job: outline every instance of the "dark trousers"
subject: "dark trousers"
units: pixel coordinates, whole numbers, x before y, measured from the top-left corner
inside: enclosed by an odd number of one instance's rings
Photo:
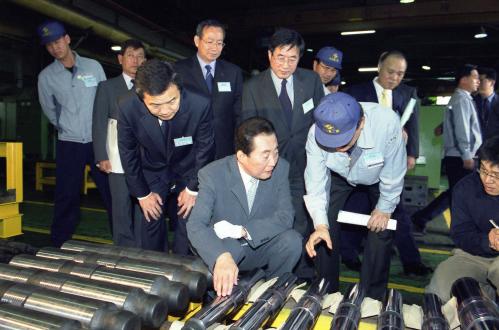
[[[113,241],[114,245],[126,247],[138,247],[135,232],[135,218],[134,209],[135,205],[133,197],[129,193],[124,174],[114,173],[110,173],[108,176],[111,195],[113,214]]]
[[[305,187],[303,175],[299,176],[289,176],[291,199],[292,197],[292,202],[295,212],[295,216],[293,228],[295,230],[303,237],[302,246],[302,254],[293,272],[300,278],[305,279],[313,279],[315,276],[314,264],[312,259],[307,254],[303,248],[311,232],[312,226],[312,221],[307,213],[305,204],[303,198],[305,194]]]
[[[174,254],[185,255],[192,255],[187,235],[186,224],[188,220],[178,216],[177,213],[179,211],[178,202],[178,192],[173,192],[168,196],[167,203],[167,215],[170,221],[170,227],[174,232],[174,240],[172,250]]]
[[[408,265],[421,263],[421,256],[417,247],[412,231],[412,222],[401,201],[392,214],[392,218],[397,220],[397,228],[395,232],[394,242],[399,252],[400,259],[403,265]],[[346,225],[342,225],[342,229],[341,254],[342,260],[354,260],[358,258],[360,252],[362,239],[365,237],[365,229],[358,226]],[[368,195],[366,191],[361,189],[361,191],[355,192],[348,199],[343,210],[365,214],[370,214],[369,201]]]
[[[332,172],[331,181],[331,197],[328,210],[329,230],[333,244],[333,249],[329,250],[324,244],[320,244],[317,248],[316,266],[320,277],[325,277],[330,283],[330,292],[336,292],[339,288],[339,262],[340,254],[339,243],[341,239],[339,223],[336,221],[339,211],[343,208],[348,197],[357,188],[350,185],[345,179]],[[367,289],[367,295],[372,298],[381,300],[386,290],[389,275],[390,259],[390,253],[393,237],[393,232],[388,229],[379,233],[368,231],[367,238],[364,250],[364,256],[361,269],[360,280],[361,284]],[[371,205],[375,205],[379,197],[379,189],[378,184],[366,187]]]
[[[85,165],[90,165],[91,171],[90,173],[100,193],[104,205],[108,212],[109,222],[111,229],[112,223],[111,201],[107,175],[100,171],[95,165],[92,143],[78,143],[58,140],[56,146],[56,184],[54,202],[54,216],[51,228],[51,239],[54,246],[59,247],[67,240],[71,238],[80,220],[80,197],[83,181]]]
[[[426,206],[422,209],[414,213],[412,217],[415,224],[419,225],[421,227],[425,227],[427,223],[436,217],[441,214],[450,207],[450,191],[446,190],[439,195],[434,199]]]
[[[464,177],[472,172],[472,170],[468,170],[463,167],[463,160],[459,157],[452,157],[446,156],[444,159],[444,164],[449,184],[450,196],[452,196],[452,191],[454,186]],[[452,204],[452,197],[451,202]]]

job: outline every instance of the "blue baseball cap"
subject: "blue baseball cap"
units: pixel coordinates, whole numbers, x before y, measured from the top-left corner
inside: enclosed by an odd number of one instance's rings
[[[342,68],[342,61],[343,53],[339,50],[333,47],[324,47],[319,50],[319,51],[316,56],[316,59],[320,60],[321,62],[330,67],[333,67],[339,70],[343,69]]]
[[[64,27],[60,22],[56,21],[47,21],[40,25],[37,29],[37,33],[39,36],[41,45],[46,45],[46,44],[56,40],[67,34]]]
[[[345,145],[349,143],[353,137],[357,127],[361,114],[361,108],[359,103],[351,96],[342,92],[336,92],[328,95],[324,97],[314,111],[315,126],[315,137],[317,142],[321,145],[330,148],[337,148]]]

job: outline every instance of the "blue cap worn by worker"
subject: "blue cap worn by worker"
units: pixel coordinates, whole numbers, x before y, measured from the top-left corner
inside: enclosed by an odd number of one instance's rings
[[[360,104],[351,96],[345,93],[337,92],[328,95],[324,97],[314,111],[315,126],[315,136],[316,140],[319,144],[328,148],[336,148],[341,147],[349,143],[353,137],[359,122],[361,114]]]
[[[322,63],[330,67],[337,68],[335,69],[341,70],[342,68],[342,61],[343,53],[339,50],[333,47],[324,47],[319,50],[319,51],[316,56],[316,59],[320,60]]]
[[[67,34],[64,27],[60,22],[56,21],[47,21],[40,25],[37,29],[37,33],[39,36],[41,45],[46,45],[46,44],[56,40]]]

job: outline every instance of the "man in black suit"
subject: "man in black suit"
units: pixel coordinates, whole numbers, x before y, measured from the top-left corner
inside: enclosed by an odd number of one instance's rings
[[[403,137],[406,142],[407,160],[407,170],[414,168],[419,152],[419,134],[417,94],[416,89],[402,83],[407,67],[407,60],[401,52],[394,50],[381,53],[378,63],[378,75],[373,80],[350,87],[347,92],[360,102],[371,102],[378,103],[394,111],[403,119],[405,111],[413,111],[407,121],[403,126]],[[411,220],[400,203],[392,216],[399,221],[395,237],[395,243],[399,251],[405,274],[425,275],[432,270],[423,264],[412,233]],[[360,244],[361,237],[357,228],[351,228],[345,226],[342,243],[342,256],[343,262],[352,268],[361,268],[356,251]],[[361,213],[370,213],[367,193],[358,192],[351,195],[345,206],[345,210]]]
[[[134,231],[133,210],[133,201],[127,188],[123,169],[119,155],[117,138],[118,98],[132,88],[137,69],[145,60],[145,50],[143,45],[139,40],[129,39],[124,42],[118,55],[118,60],[122,67],[122,74],[118,76],[100,83],[98,87],[94,103],[92,129],[93,145],[96,163],[101,171],[108,174],[113,212],[112,220],[113,228],[113,244],[120,246],[137,247]]]
[[[196,200],[198,184],[197,171],[212,160],[214,155],[214,138],[210,100],[205,97],[182,88],[180,78],[169,63],[154,59],[146,62],[139,67],[136,75],[134,91],[129,92],[119,100],[118,144],[127,184],[131,195],[137,198],[142,212],[137,215],[139,231],[137,237],[141,248],[163,251],[168,248],[163,203],[171,192],[179,192],[178,199],[179,215],[186,219]],[[175,232],[175,244],[187,245],[185,221],[181,221]]]
[[[492,108],[493,109],[499,101],[494,89],[497,77],[497,73],[493,68],[481,67],[478,70],[480,81],[478,92],[474,97],[482,134],[482,140],[485,141],[485,139],[495,134],[499,134],[499,132],[493,132],[493,128],[489,126],[489,118],[494,117]]]
[[[200,22],[197,27],[194,42],[197,48],[197,54],[192,57],[178,61],[174,65],[176,71],[180,74],[184,86],[205,96],[210,99],[213,113],[215,137],[215,159],[219,159],[234,153],[234,131],[236,122],[241,110],[241,100],[243,84],[242,72],[238,66],[219,58],[225,45],[225,27],[219,22],[211,19]],[[210,71],[206,70],[209,65]]]
[[[309,128],[313,122],[312,112],[324,95],[323,85],[318,75],[313,71],[296,67],[303,53],[305,44],[303,39],[299,33],[293,30],[282,28],[276,31],[270,39],[268,54],[270,64],[269,68],[251,79],[244,86],[243,92],[242,113],[243,119],[255,116],[262,117],[272,122],[275,128],[278,141],[280,156],[287,160],[290,165],[289,178],[292,201],[295,212],[294,229],[306,238],[310,231],[311,223],[307,218],[303,197],[305,193],[304,174],[306,159],[305,145]],[[311,270],[302,275],[298,270],[298,276],[307,277]],[[304,264],[302,260],[299,265],[300,270]]]

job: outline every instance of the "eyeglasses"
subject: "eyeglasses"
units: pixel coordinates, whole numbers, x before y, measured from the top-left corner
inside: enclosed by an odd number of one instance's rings
[[[499,175],[488,171],[482,168],[478,169],[477,168],[477,172],[482,176],[486,177],[488,176],[494,180],[499,180]]]
[[[298,61],[299,60],[298,58],[293,56],[291,57],[286,57],[282,55],[279,55],[275,56],[275,59],[278,64],[283,65],[287,62],[289,66],[290,65],[295,65]]]
[[[223,42],[222,41],[208,40],[201,39],[207,46],[212,47],[223,48],[226,44]]]

